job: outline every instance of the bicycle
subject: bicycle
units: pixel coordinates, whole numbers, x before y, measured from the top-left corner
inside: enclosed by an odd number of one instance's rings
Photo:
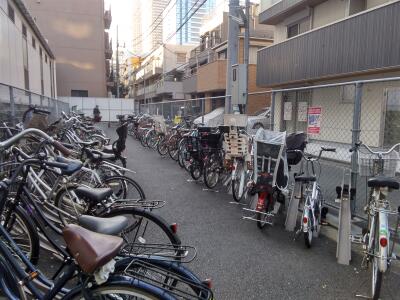
[[[360,141],[349,151],[351,152],[356,151],[359,156],[359,171],[361,176],[370,177],[367,184],[370,189],[369,199],[364,209],[368,217],[368,228],[363,230],[362,242],[364,250],[364,255],[362,263],[362,268],[368,268],[369,264],[372,264],[371,289],[372,299],[379,299],[382,286],[383,276],[390,267],[393,257],[394,242],[390,246],[390,240],[389,215],[397,215],[397,225],[393,236],[397,235],[400,213],[400,206],[395,212],[391,207],[389,200],[386,196],[393,190],[398,190],[400,187],[399,181],[393,178],[396,174],[399,161],[400,161],[399,154],[395,154],[395,149],[400,147],[400,143],[393,146],[387,151],[375,151]],[[367,150],[367,154],[362,153],[359,149],[362,147]]]
[[[300,227],[296,233],[296,236],[303,233],[305,244],[307,248],[311,248],[313,239],[313,237],[318,237],[321,227],[322,208],[324,200],[320,185],[319,184],[315,166],[319,161],[323,152],[336,152],[336,148],[331,148],[321,147],[319,154],[317,157],[311,155],[307,155],[301,150],[296,149],[294,150],[287,150],[287,153],[299,153],[306,164],[305,169],[302,163],[299,173],[294,174],[295,183],[301,184],[300,190],[301,192],[301,199],[304,199],[304,203]],[[309,166],[311,166],[311,173],[309,170]]]

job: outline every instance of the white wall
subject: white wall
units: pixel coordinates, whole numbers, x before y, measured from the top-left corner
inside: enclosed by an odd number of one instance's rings
[[[14,7],[15,17],[15,24],[8,18],[7,0],[0,0],[0,83],[9,85],[24,89],[25,87],[23,61],[23,49],[22,22],[27,28],[28,61],[29,77],[29,89],[33,92],[41,94],[40,69],[39,46],[43,51],[43,72],[45,95],[51,97],[51,80],[49,63],[51,59],[43,46],[35,35],[22,15],[12,1],[9,3]],[[36,50],[32,45],[32,36],[34,36],[36,43]],[[44,61],[47,54],[48,60],[47,65]]]
[[[76,106],[76,109],[83,112],[87,116],[93,117],[93,110],[96,105],[98,105],[102,116],[102,121],[117,121],[116,115],[127,114],[132,114],[134,111],[134,99],[116,98],[107,98],[75,97],[59,97],[60,101],[68,102],[72,111],[72,106]]]

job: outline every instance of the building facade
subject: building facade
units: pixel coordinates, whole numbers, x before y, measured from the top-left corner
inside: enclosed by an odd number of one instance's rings
[[[48,41],[57,58],[57,83],[59,96],[100,97],[108,97],[107,81],[111,85],[109,77],[110,69],[110,60],[112,56],[112,48],[108,32],[111,22],[111,12],[104,9],[104,0],[71,0],[67,1],[57,0],[25,0],[29,10]]]
[[[133,87],[134,91],[130,93],[134,95],[135,99],[141,104],[172,100],[180,100],[184,99],[182,82],[183,72],[183,66],[188,59],[190,51],[194,46],[167,44],[165,44],[160,46],[150,55],[143,60],[139,69],[132,74],[135,78]]]
[[[167,4],[167,0],[137,0],[134,4],[134,16],[135,20],[133,22],[133,34],[132,47],[135,54],[141,56],[148,54],[159,45],[162,44],[163,36],[162,16]]]
[[[396,77],[400,75],[400,32],[394,28],[399,28],[400,2],[379,0],[332,0],[324,1],[292,0],[272,1],[261,1],[263,9],[259,17],[260,23],[275,26],[276,43],[259,51],[258,56],[257,82],[259,86],[276,88],[310,86],[328,83],[345,82],[375,78]],[[296,131],[307,129],[307,118],[298,117],[300,110],[307,111],[307,107],[322,107],[321,132],[309,137],[316,141],[343,144],[351,144],[355,90],[354,84],[334,87],[300,91],[290,91],[276,94],[275,126],[277,130]],[[365,83],[362,90],[361,131],[361,140],[372,146],[390,145],[399,141],[400,135],[395,136],[389,132],[399,132],[400,125],[400,81]],[[284,114],[285,107],[290,109]]]
[[[2,84],[8,85],[53,98],[57,95],[56,78],[56,71],[55,57],[48,43],[35,23],[33,18],[27,9],[23,1],[19,0],[0,0],[0,82],[1,89],[5,88]],[[8,90],[3,92],[8,94]],[[5,101],[9,101],[7,97]]]
[[[183,45],[190,44],[194,45],[200,43],[201,27],[206,19],[214,9],[216,5],[216,0],[209,0],[204,3],[194,0],[180,0],[176,1],[171,1],[163,12],[163,42],[173,44],[178,44]]]
[[[222,98],[218,101],[211,101],[212,97],[225,96],[226,92],[227,78],[226,80],[227,66],[228,12],[221,12],[221,14],[216,15],[205,23],[201,32],[200,45],[191,51],[189,61],[185,67],[183,81],[183,89],[186,99],[205,98],[205,111],[208,112],[218,107],[224,106],[224,99]],[[260,25],[255,21],[258,14],[258,5],[252,5],[251,10],[249,62],[249,66],[248,89],[249,93],[267,90],[256,86],[257,51],[273,43],[273,31],[271,26]],[[256,95],[248,97],[247,113],[252,113],[262,108],[270,105],[270,99],[269,95]],[[243,28],[238,38],[239,47],[237,55],[239,64],[244,64],[244,33]]]

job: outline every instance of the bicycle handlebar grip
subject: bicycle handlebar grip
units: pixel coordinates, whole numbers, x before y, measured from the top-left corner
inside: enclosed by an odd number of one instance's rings
[[[322,150],[328,152],[336,152],[336,148],[331,148],[321,147]]]
[[[56,149],[62,153],[63,155],[67,157],[71,155],[71,153],[69,149],[68,149],[60,143],[57,141],[53,141],[53,143],[52,143],[55,149]]]

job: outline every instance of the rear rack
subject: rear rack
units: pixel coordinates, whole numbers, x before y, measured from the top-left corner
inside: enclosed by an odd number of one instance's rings
[[[195,247],[186,245],[161,244],[159,243],[143,243],[139,242],[137,243],[127,243],[121,251],[124,255],[147,258],[156,257],[160,260],[166,261],[170,261],[184,263],[189,263],[193,261],[197,256],[197,250]]]
[[[124,203],[124,206],[129,207],[141,208],[148,209],[158,209],[163,207],[166,203],[166,201],[160,200],[146,200],[128,199],[119,199],[114,201],[117,204]]]
[[[191,300],[198,299],[200,300],[213,299],[213,292],[207,287],[205,283],[200,284],[188,279],[189,276],[183,276],[174,271],[172,267],[165,266],[161,267],[156,264],[155,260],[152,260],[153,264],[145,260],[137,259],[133,259],[129,265],[125,269],[123,274],[148,283],[164,290],[169,294],[183,300]]]

